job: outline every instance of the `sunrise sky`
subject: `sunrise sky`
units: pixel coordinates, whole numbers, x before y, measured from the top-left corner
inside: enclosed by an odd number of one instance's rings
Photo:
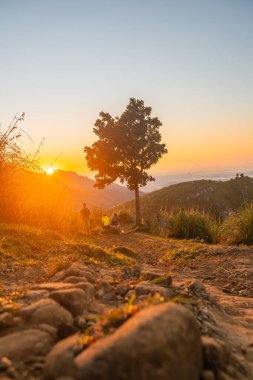
[[[83,146],[94,142],[93,125],[101,110],[107,111],[116,116],[122,113],[130,97],[142,98],[153,110],[153,115],[159,117],[163,124],[161,132],[170,152],[152,170],[156,172],[190,171],[231,168],[241,168],[253,166],[253,1],[249,0],[57,0],[0,0],[0,122],[4,129],[17,112],[26,112],[25,121],[22,126],[33,139],[33,143],[24,137],[23,144],[28,151],[34,152],[44,136],[45,142],[40,154],[42,165],[49,165],[58,157],[54,165],[58,168],[87,174],[88,170],[83,157]]]

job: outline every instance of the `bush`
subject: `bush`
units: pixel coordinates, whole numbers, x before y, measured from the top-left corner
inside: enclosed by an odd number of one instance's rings
[[[253,203],[250,203],[242,208],[238,211],[230,214],[223,224],[221,234],[221,240],[226,242],[230,244],[238,244],[253,245]]]
[[[169,236],[171,237],[187,239],[203,239],[205,242],[212,243],[214,242],[212,230],[213,230],[214,221],[207,215],[194,210],[186,211],[183,209],[170,217],[170,221]]]
[[[196,210],[187,210],[181,209],[172,213],[162,212],[156,215],[149,223],[150,228],[150,232],[165,237],[171,237],[181,239],[196,239],[203,240],[209,243],[216,243],[219,235],[220,226],[207,214],[202,213]]]

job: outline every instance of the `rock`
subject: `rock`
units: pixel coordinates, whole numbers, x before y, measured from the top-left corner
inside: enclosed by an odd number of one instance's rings
[[[45,365],[44,369],[45,379],[52,380],[58,377],[67,376],[71,376],[75,377],[78,368],[74,361],[74,356],[82,350],[81,336],[79,334],[75,334],[57,343],[46,357]]]
[[[71,312],[71,313],[74,317],[82,314],[85,309],[86,311],[88,304],[88,298],[85,292],[81,289],[77,289],[73,288],[74,289],[68,289],[55,291],[50,294],[50,298],[51,298],[57,302],[66,309]]]
[[[94,299],[95,293],[95,289],[93,285],[87,282],[81,282],[74,284],[75,289],[76,288],[79,288],[83,290],[85,292],[87,300],[87,305],[90,306]]]
[[[53,276],[52,280],[57,282],[65,280],[68,277],[73,277],[71,276],[82,278],[81,281],[79,278],[79,282],[84,281],[84,277],[85,278],[89,281],[88,282],[94,283],[96,279],[94,275],[90,273],[91,272],[87,269],[84,269],[86,268],[80,269],[71,267],[67,269],[67,270],[59,272]]]
[[[208,298],[208,294],[205,287],[203,283],[197,280],[193,280],[188,286],[188,289],[193,295],[206,298],[207,296]]]
[[[224,369],[228,363],[229,359],[229,353],[227,349],[223,343],[219,342],[213,338],[207,336],[203,336],[201,339],[203,351],[204,365],[205,369],[211,370],[215,373],[216,373],[220,370]]]
[[[87,278],[85,277],[69,276],[70,277],[66,277],[63,281],[63,283],[72,283],[72,284],[76,283],[80,283],[81,281],[83,282],[87,282]]]
[[[97,294],[98,298],[103,298],[107,300],[114,299],[115,295],[115,292],[113,287],[106,281],[102,280],[99,284]]]
[[[166,303],[144,309],[128,320],[113,334],[96,342],[76,357],[75,362],[79,369],[79,378],[83,380],[93,379],[100,380],[121,380],[125,379],[134,380],[199,380],[202,362],[201,351],[200,334],[194,318],[190,311],[183,306],[172,303]]]
[[[41,324],[38,326],[38,330],[39,329],[47,333],[56,338],[57,336],[57,329],[54,327],[50,325],[46,324]]]
[[[174,295],[174,290],[171,288],[165,288],[161,286],[146,284],[145,284],[141,283],[143,284],[138,284],[135,289],[136,293],[136,294],[138,297],[144,295],[149,295],[153,296],[154,294],[158,293],[167,300],[172,298]]]
[[[215,380],[215,375],[212,371],[208,370],[206,370],[202,372],[201,376],[201,380]]]
[[[122,284],[118,284],[116,288],[116,293],[121,296],[124,297],[129,290],[130,290],[130,286],[128,284],[124,284],[124,283]]]
[[[150,281],[154,284],[166,287],[170,287],[172,284],[172,277],[169,275],[165,275],[158,277]]]
[[[0,314],[0,330],[3,330],[14,325],[15,323],[14,319],[11,313],[7,312],[3,312],[5,313]]]
[[[73,287],[73,283],[66,283],[60,282],[57,282],[53,283],[45,283],[37,284],[32,287],[32,290],[43,290],[54,291],[58,290],[67,289],[71,287]],[[80,279],[79,277],[79,281],[80,283]]]
[[[49,292],[46,290],[30,290],[25,293],[24,298],[28,300],[33,302],[34,301],[41,300],[39,299],[46,298],[48,296]]]
[[[76,333],[77,333],[78,329],[76,326],[76,324],[74,325],[61,324],[58,328],[57,332],[57,336],[58,340],[61,340],[66,338]]]
[[[51,299],[43,299],[32,304],[20,310],[19,312],[22,318],[27,322],[35,325],[42,324],[47,324],[52,326],[57,327],[63,323],[73,325],[73,318],[71,314],[64,308],[58,304],[58,303]]]
[[[126,279],[134,277],[135,278],[139,278],[141,273],[141,269],[140,266],[136,265],[135,266],[129,267],[123,267],[121,272],[121,276],[119,276],[123,279]]]
[[[37,329],[29,329],[17,332],[0,337],[0,357],[5,356],[12,360],[17,361],[15,360],[21,361],[26,360],[29,356],[43,355],[47,354],[51,348],[54,340],[52,336],[45,332]]]
[[[164,275],[164,274],[159,273],[155,272],[144,271],[143,273],[142,271],[142,276],[143,280],[145,280],[150,281],[160,277]]]

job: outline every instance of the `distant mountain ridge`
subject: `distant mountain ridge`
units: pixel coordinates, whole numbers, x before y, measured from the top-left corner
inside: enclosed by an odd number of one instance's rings
[[[125,187],[115,184],[110,185],[103,189],[98,189],[94,187],[95,181],[85,176],[83,176],[71,171],[66,171],[58,170],[52,176],[54,181],[58,182],[58,184],[68,192],[69,197],[69,207],[74,211],[80,210],[81,207],[84,202],[91,208],[97,207],[107,209],[113,207],[118,204],[125,201],[130,200],[134,198],[134,193],[130,191]]]
[[[157,214],[161,211],[171,211],[174,209],[182,207],[186,209],[192,208],[207,212],[216,217],[223,217],[232,210],[236,210],[244,203],[253,202],[253,178],[245,176],[239,177],[226,181],[200,180],[185,182],[173,185],[148,193],[141,198],[141,208],[143,217],[147,219]],[[128,201],[114,208],[113,211],[126,211],[132,214],[136,211],[134,201]]]

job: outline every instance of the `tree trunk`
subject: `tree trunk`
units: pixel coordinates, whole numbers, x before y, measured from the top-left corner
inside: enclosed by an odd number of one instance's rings
[[[136,214],[136,225],[140,225],[141,223],[140,205],[139,189],[138,185],[135,190],[135,198]]]

